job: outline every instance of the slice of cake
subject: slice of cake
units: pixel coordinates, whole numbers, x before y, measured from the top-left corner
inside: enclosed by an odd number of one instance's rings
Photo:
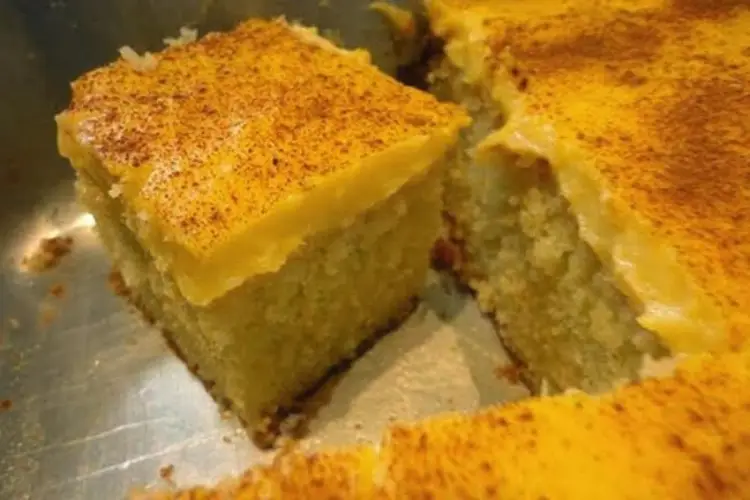
[[[122,60],[84,75],[73,84],[72,105],[57,118],[59,149],[77,169],[79,201],[94,215],[100,235],[138,306],[164,329],[188,365],[251,426],[265,413],[285,405],[320,380],[332,366],[354,355],[359,344],[406,315],[424,282],[430,248],[439,232],[442,170],[445,154],[468,119],[456,105],[441,103],[378,72],[365,53],[340,50],[311,31],[276,21],[250,20],[228,34],[211,34],[194,43],[176,44],[158,54],[141,57],[125,48]]]
[[[683,363],[672,376],[646,380],[598,398],[578,392],[487,409],[473,416],[449,415],[412,425],[396,425],[389,429],[379,447],[363,446],[311,455],[293,453],[278,459],[272,466],[256,468],[214,489],[197,488],[180,492],[134,494],[134,500],[273,499],[327,498],[388,499],[417,498],[450,499],[597,499],[618,500],[747,498],[750,487],[750,432],[746,424],[750,416],[750,353],[717,356],[698,356]]]
[[[738,348],[745,341],[750,321],[750,67],[750,5],[746,2],[714,2],[655,0],[602,2],[429,0],[426,4],[433,32],[445,42],[444,58],[433,74],[434,90],[463,104],[473,115],[474,127],[462,137],[466,151],[449,173],[446,190],[446,217],[449,229],[442,254],[452,256],[454,270],[474,289],[482,306],[497,322],[501,336],[537,382],[546,377],[553,387],[600,390],[636,375],[645,356]]]

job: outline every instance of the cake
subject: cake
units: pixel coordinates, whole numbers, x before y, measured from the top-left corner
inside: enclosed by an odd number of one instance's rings
[[[481,307],[494,319],[505,344],[522,363],[532,384],[546,380],[553,389],[579,388],[599,392],[636,376],[645,359],[708,351],[736,350],[745,343],[750,319],[750,191],[746,187],[750,174],[750,10],[746,2],[647,0],[633,2],[430,0],[426,4],[432,30],[446,45],[432,75],[433,91],[463,104],[471,113],[474,125],[462,138],[463,151],[447,176],[444,251],[455,273],[474,290]]]
[[[461,103],[474,118],[444,176],[443,239],[434,252],[475,293],[481,306],[496,322],[503,341],[522,362],[531,381],[545,381],[563,393],[485,408],[473,414],[437,416],[422,422],[394,424],[379,442],[308,454],[293,451],[215,487],[198,487],[181,491],[136,493],[134,497],[149,500],[317,498],[698,499],[747,497],[750,490],[750,351],[745,344],[750,333],[750,247],[749,204],[750,8],[744,1],[648,0],[602,2],[534,0],[426,0],[432,33],[444,42],[444,55],[434,63],[431,82],[434,93]],[[655,357],[661,359],[657,376],[648,376]]]
[[[251,427],[256,427],[317,383],[334,366],[356,355],[359,346],[406,315],[421,290],[440,223],[441,181],[445,157],[468,118],[457,105],[440,103],[431,95],[407,87],[376,70],[365,52],[340,50],[310,30],[280,20],[249,20],[227,34],[210,34],[193,43],[174,43],[162,52],[142,56],[125,47],[120,60],[86,74],[73,83],[71,105],[57,117],[59,150],[76,167],[78,200],[95,218],[97,231],[137,306],[162,328],[190,368]]]
[[[230,500],[326,498],[389,499],[412,498],[453,499],[580,499],[637,500],[746,498],[750,487],[750,432],[746,424],[750,416],[750,355],[746,354],[699,355],[683,363],[672,376],[644,380],[599,397],[578,392],[544,398],[536,398],[487,409],[473,415],[445,415],[414,424],[397,424],[388,429],[379,445],[361,445],[309,455],[296,452],[278,458],[271,466],[259,467],[214,488],[198,487],[178,492],[134,492],[132,500]]]

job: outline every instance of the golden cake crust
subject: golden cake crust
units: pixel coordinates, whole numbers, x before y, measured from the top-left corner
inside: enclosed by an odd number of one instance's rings
[[[179,243],[197,257],[208,255],[272,209],[277,202],[308,191],[325,178],[408,138],[428,134],[439,128],[455,125],[460,113],[454,105],[440,104],[429,95],[405,87],[378,72],[363,53],[349,53],[330,47],[283,21],[250,20],[229,33],[207,35],[195,43],[169,48],[154,56],[156,67],[139,71],[123,59],[85,75],[73,83],[73,98],[66,117],[75,120],[78,141],[92,148],[114,179],[121,184],[123,196],[140,204],[162,224],[166,239]]]
[[[750,83],[750,4],[744,1],[652,0],[597,2],[539,0],[528,2],[469,0],[433,0],[428,2],[440,34],[450,39],[453,33],[472,24],[483,33],[486,61],[497,79],[513,82],[516,93],[504,103],[530,121],[552,125],[554,141],[586,159],[589,178],[606,193],[609,210],[637,221],[672,252],[678,264],[725,319],[737,342],[750,317],[750,223]]]
[[[297,453],[282,458],[269,468],[258,468],[243,475],[243,480],[215,490],[200,489],[176,494],[152,494],[145,499],[198,498],[305,498],[306,488],[314,488],[321,498],[534,498],[681,499],[740,498],[750,487],[750,432],[745,424],[750,416],[750,354],[728,354],[720,357],[700,356],[685,361],[672,376],[632,384],[600,398],[579,393],[518,402],[485,410],[476,415],[439,417],[416,424],[398,424],[389,429],[378,453],[364,445],[343,451],[325,452],[307,457]]]

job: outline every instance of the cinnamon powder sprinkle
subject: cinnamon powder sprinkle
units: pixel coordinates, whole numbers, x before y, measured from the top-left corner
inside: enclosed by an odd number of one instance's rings
[[[312,189],[324,178],[342,172],[366,158],[409,139],[449,127],[465,116],[456,105],[438,102],[433,96],[402,85],[379,71],[364,54],[339,51],[327,42],[279,20],[270,21],[253,19],[227,33],[209,34],[194,43],[168,48],[154,56],[158,63],[152,71],[137,72],[122,59],[86,74],[73,83],[73,98],[69,109],[58,117],[62,133],[89,147],[123,190],[124,203],[138,201],[151,218],[159,221],[168,237],[199,257],[210,253],[284,200]]]
[[[49,295],[55,298],[61,299],[66,295],[67,291],[65,285],[60,283],[58,283],[51,286],[48,291]]]
[[[52,269],[58,266],[62,259],[72,251],[73,241],[73,237],[67,237],[57,236],[55,237],[42,239],[34,251],[22,259],[22,266],[30,272],[40,272]]]

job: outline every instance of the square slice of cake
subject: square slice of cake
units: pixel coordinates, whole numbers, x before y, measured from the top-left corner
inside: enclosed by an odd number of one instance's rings
[[[59,150],[76,167],[79,201],[93,214],[100,235],[138,306],[161,325],[191,368],[251,426],[265,413],[287,404],[318,381],[334,365],[353,356],[359,345],[407,314],[424,281],[431,247],[439,233],[443,161],[467,117],[458,107],[402,85],[375,69],[365,52],[340,50],[311,31],[279,21],[250,20],[229,33],[207,35],[200,40],[139,58],[130,50],[122,51],[126,57],[74,81],[71,105],[57,117]]]
[[[432,76],[435,90],[462,103],[473,113],[474,127],[463,137],[466,152],[449,174],[446,190],[448,241],[458,273],[476,292],[482,307],[496,319],[501,336],[539,382],[545,376],[554,386],[599,390],[636,375],[645,356],[737,348],[744,343],[750,320],[750,85],[750,8],[743,2],[681,2],[646,0],[636,2],[432,0],[426,2],[433,32],[446,43],[443,60]]]

